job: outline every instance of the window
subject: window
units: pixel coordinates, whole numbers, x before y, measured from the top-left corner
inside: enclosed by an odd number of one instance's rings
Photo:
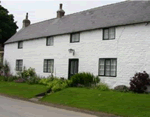
[[[115,77],[117,72],[117,59],[115,58],[110,58],[106,59],[108,58],[105,59],[101,58],[103,59],[99,59],[99,75],[102,76],[110,76]]]
[[[16,71],[22,71],[23,61],[24,60],[19,59],[21,60],[16,60]]]
[[[46,46],[53,46],[54,45],[54,41],[53,37],[47,37],[46,42]]]
[[[44,72],[49,73],[53,73],[54,71],[54,59],[44,59]]]
[[[103,29],[103,40],[108,40],[115,39],[115,28],[106,28],[108,29]]]
[[[72,43],[81,41],[80,40],[80,33],[73,33],[72,35],[71,33],[70,42]]]
[[[22,49],[23,47],[23,41],[19,41],[21,42],[18,42],[18,49]]]

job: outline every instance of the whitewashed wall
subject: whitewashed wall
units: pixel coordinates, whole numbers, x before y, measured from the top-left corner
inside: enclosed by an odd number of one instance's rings
[[[15,69],[16,59],[23,59],[23,65],[27,67],[31,67],[36,69],[37,74],[43,76],[47,76],[51,74],[47,73],[43,73],[43,63],[44,59],[54,59],[54,68],[55,72],[54,75],[67,78],[68,76],[68,58],[79,58],[79,72],[91,72],[98,76],[98,68],[99,58],[117,58],[117,77],[100,77],[102,81],[107,83],[111,87],[122,84],[129,85],[129,81],[132,76],[137,72],[141,72],[144,70],[150,73],[150,25],[143,24],[133,25],[128,26],[116,27],[116,40],[102,40],[102,29],[97,30],[82,32],[80,34],[80,43],[70,43],[70,35],[63,35],[54,37],[54,46],[46,46],[46,38],[32,40],[23,42],[23,49],[18,49],[18,43],[13,43],[5,45],[4,59],[8,61],[10,65],[12,74],[16,74]],[[75,49],[75,56],[68,52],[69,48]]]

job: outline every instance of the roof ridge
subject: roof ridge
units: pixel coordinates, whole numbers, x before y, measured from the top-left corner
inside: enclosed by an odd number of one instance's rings
[[[107,7],[111,5],[119,4],[124,2],[129,2],[129,1],[121,1],[121,2],[111,3],[111,4],[107,4],[102,6],[98,6],[98,7],[90,8],[91,9],[83,10],[83,11],[75,12],[75,13],[72,13],[64,16],[65,17],[65,16],[73,15],[74,14],[85,12],[90,10],[98,9],[98,8]],[[130,2],[131,2],[131,1]]]
[[[108,4],[101,6],[92,8],[85,10],[73,13],[66,15],[65,15],[61,18],[65,17],[76,14],[84,12],[91,10],[100,8],[105,7],[107,7],[111,5],[120,4],[126,2],[132,2],[130,1],[123,1],[119,2]],[[54,18],[45,20],[34,23],[28,26],[28,27],[35,24],[44,22],[52,20],[57,19],[57,17]]]

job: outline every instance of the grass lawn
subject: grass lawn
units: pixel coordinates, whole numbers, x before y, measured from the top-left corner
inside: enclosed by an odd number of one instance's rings
[[[36,94],[41,93],[45,91],[46,91],[47,87],[42,85],[31,85],[24,83],[7,82],[4,82],[0,81],[0,93],[5,94],[7,94],[12,96],[16,96],[26,98],[31,98],[36,95]]]
[[[68,88],[63,90],[52,94],[42,99],[42,101],[66,105],[74,107],[82,108],[90,110],[99,111],[103,112],[110,113],[127,117],[150,117],[150,94],[142,94],[126,93],[110,91],[101,91],[92,89],[80,88]]]

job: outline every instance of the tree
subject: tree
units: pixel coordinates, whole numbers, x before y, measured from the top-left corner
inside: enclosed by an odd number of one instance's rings
[[[5,41],[7,41],[11,36],[15,34],[18,27],[16,24],[16,22],[14,22],[14,16],[11,14],[7,14],[9,13],[8,10],[1,6],[3,5],[0,5],[0,6],[0,44],[2,44],[3,45]]]

